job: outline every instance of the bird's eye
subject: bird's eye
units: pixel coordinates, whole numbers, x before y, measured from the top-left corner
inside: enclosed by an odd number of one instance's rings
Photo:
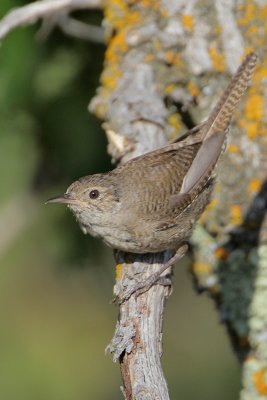
[[[91,191],[90,191],[89,195],[91,199],[95,199],[99,197],[99,191],[95,189]]]

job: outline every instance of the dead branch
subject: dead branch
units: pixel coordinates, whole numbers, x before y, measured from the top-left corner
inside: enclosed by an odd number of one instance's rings
[[[46,18],[53,16],[57,13],[69,13],[75,10],[82,9],[92,9],[101,8],[103,4],[103,0],[41,0],[30,4],[13,10],[8,13],[0,22],[0,39],[2,39],[11,31],[15,28],[20,26],[24,26],[33,24],[39,20],[39,19]]]

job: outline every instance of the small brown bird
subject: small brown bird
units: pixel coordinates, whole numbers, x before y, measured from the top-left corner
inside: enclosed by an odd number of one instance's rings
[[[96,237],[102,238],[106,244],[115,249],[135,253],[143,253],[160,252],[164,250],[176,250],[190,237],[193,227],[209,201],[214,182],[214,170],[221,154],[225,150],[226,137],[233,112],[249,84],[257,61],[256,53],[250,53],[239,68],[225,92],[207,120],[178,139],[164,147],[135,158],[107,173],[86,176],[81,178],[72,184],[64,195],[48,200],[49,203],[65,203],[75,215],[84,233],[88,233]]]

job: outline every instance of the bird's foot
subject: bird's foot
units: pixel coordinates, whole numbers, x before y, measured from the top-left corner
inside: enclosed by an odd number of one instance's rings
[[[147,291],[155,284],[166,286],[171,286],[171,280],[165,276],[161,278],[161,274],[164,272],[176,262],[183,258],[188,249],[188,245],[186,243],[180,247],[172,257],[165,263],[161,267],[157,272],[153,274],[146,280],[137,284],[133,287],[125,291],[122,297],[116,299],[120,305],[127,300],[134,294],[136,298]]]

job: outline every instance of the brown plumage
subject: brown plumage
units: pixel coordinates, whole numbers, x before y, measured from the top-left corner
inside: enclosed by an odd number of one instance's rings
[[[75,215],[84,232],[101,238],[111,247],[128,252],[138,253],[157,252],[169,249],[176,249],[189,238],[195,223],[208,203],[213,186],[214,178],[214,170],[219,158],[225,147],[225,141],[233,111],[247,88],[257,62],[257,57],[255,53],[250,53],[239,68],[228,87],[207,120],[172,143],[162,148],[131,160],[108,173],[86,176],[73,183],[68,189],[65,195],[49,200],[50,202],[66,203]]]

